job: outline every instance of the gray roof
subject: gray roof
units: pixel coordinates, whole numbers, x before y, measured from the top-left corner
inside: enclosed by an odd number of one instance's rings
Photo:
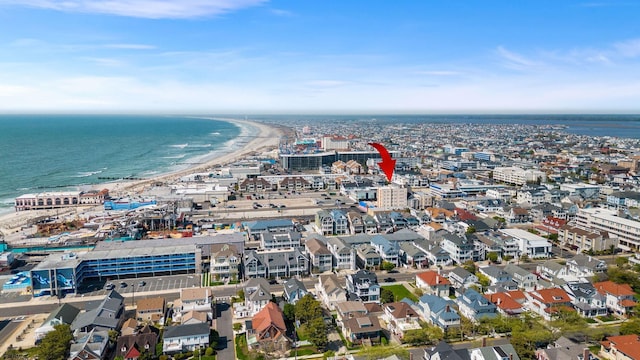
[[[283,289],[286,294],[288,299],[294,292],[298,291],[303,291],[304,293],[308,292],[305,285],[299,280],[295,278],[292,278],[283,283]]]
[[[210,331],[210,326],[206,323],[197,323],[193,324],[189,324],[173,326],[170,326],[165,329],[163,337],[164,339],[173,338],[177,338],[190,336],[209,335]]]
[[[452,270],[451,270],[449,274],[454,274],[458,277],[462,279],[465,279],[473,274],[461,267],[457,267]]]
[[[75,319],[81,310],[67,303],[64,303],[50,314],[45,321],[45,323],[50,321],[54,319],[59,319],[62,323],[70,325]]]
[[[112,329],[116,328],[122,315],[119,310],[124,307],[124,298],[114,290],[111,290],[102,301],[100,301],[95,307],[96,303],[86,303],[87,311],[78,315],[71,325],[71,330],[82,329],[88,327],[96,327]]]

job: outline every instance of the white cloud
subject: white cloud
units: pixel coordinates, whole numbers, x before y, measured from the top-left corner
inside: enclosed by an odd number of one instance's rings
[[[640,56],[640,39],[633,39],[625,41],[614,43],[614,49],[617,50],[620,55],[627,57],[636,57]]]
[[[94,13],[153,19],[167,19],[193,18],[219,15],[249,7],[260,5],[268,0],[111,0],[107,1],[99,0],[0,0],[0,4],[4,4],[40,8],[68,12]]]
[[[518,70],[525,70],[534,68],[540,66],[541,64],[522,55],[512,51],[508,50],[502,46],[497,46],[496,52],[503,61],[503,63],[506,67]]]

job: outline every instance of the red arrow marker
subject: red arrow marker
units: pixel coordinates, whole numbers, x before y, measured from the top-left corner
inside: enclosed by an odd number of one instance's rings
[[[379,167],[383,170],[389,182],[391,182],[395,168],[396,160],[392,159],[389,153],[386,148],[382,145],[378,143],[368,143],[372,146],[380,153],[382,160],[381,162],[378,162]]]

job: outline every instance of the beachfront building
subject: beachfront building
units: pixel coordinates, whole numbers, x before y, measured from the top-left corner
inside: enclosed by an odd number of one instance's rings
[[[618,237],[618,248],[627,251],[636,251],[640,250],[640,222],[617,216],[617,212],[601,208],[585,208],[579,210],[576,216],[575,221],[577,225],[584,228],[605,231],[612,237]]]
[[[240,234],[225,234],[214,236],[183,238],[178,245],[173,239],[144,240],[144,248],[139,241],[117,242],[99,242],[92,251],[80,253],[51,254],[33,268],[30,272],[33,293],[34,297],[49,295],[61,295],[67,293],[75,293],[79,284],[86,280],[118,279],[123,280],[140,276],[157,276],[193,273],[201,273],[203,260],[210,258],[210,245],[220,243],[236,244],[238,248],[243,249],[244,237]]]
[[[493,180],[510,184],[519,185],[524,185],[529,182],[530,183],[546,180],[546,173],[538,170],[527,170],[517,167],[496,167],[493,171]]]
[[[25,194],[15,198],[15,211],[21,211],[75,207],[79,205],[99,205],[104,203],[106,197],[109,193],[107,189],[101,190],[92,190],[84,192],[75,191],[61,192],[48,192],[32,194]]]

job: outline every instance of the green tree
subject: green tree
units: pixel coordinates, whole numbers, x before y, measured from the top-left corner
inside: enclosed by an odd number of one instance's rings
[[[497,263],[498,259],[498,254],[494,252],[491,252],[487,254],[487,259],[492,263]]]
[[[193,352],[193,356],[194,358],[198,358],[200,354],[200,350],[199,349],[195,349]]]
[[[243,289],[239,289],[241,290],[238,290],[237,295],[243,302],[245,299],[245,293]]]
[[[314,298],[312,294],[307,294],[295,303],[295,318],[303,324],[315,318],[322,317],[322,308],[320,302]]]
[[[215,349],[218,345],[220,337],[218,331],[216,330],[211,330],[209,338],[209,346]]]
[[[474,226],[471,226],[467,227],[467,228],[465,232],[467,234],[472,234],[476,232],[477,231],[475,227]]]
[[[424,291],[420,288],[416,288],[414,291],[414,293],[418,298],[423,296],[424,295]]]
[[[410,356],[408,350],[400,346],[374,346],[370,347],[366,347],[357,354],[367,360],[375,360],[385,358],[394,355],[398,356],[401,360],[409,360]]]
[[[233,326],[233,330],[236,331],[240,331],[242,328],[242,324],[240,323],[234,323]]]
[[[310,320],[305,326],[305,333],[309,341],[320,351],[324,349],[328,343],[327,328],[326,324],[322,317],[317,317]]]
[[[209,347],[207,347],[205,351],[205,355],[207,356],[211,356],[215,353],[214,352],[213,348]]]
[[[393,270],[395,268],[395,264],[392,263],[387,261],[383,261],[381,267],[382,270],[389,271]]]
[[[294,305],[289,303],[285,303],[283,310],[284,315],[285,319],[289,321],[293,321],[295,317],[295,307]]]
[[[479,281],[479,283],[482,287],[486,289],[490,284],[490,279],[486,276],[483,274],[479,272],[478,272],[475,274]]]
[[[402,340],[403,343],[410,344],[414,346],[434,344],[443,339],[444,338],[444,334],[443,330],[436,326],[429,325],[427,324],[423,324],[423,328],[415,330],[410,330],[406,332]]]
[[[387,303],[394,302],[394,295],[392,291],[388,289],[384,288],[381,288],[380,295],[380,299],[381,303],[385,304]]]
[[[640,319],[633,319],[623,323],[620,327],[620,334],[622,335],[635,334],[640,334]]]
[[[472,274],[475,274],[476,272],[476,266],[473,260],[469,260],[462,264],[462,266],[463,268]]]
[[[629,262],[628,258],[626,257],[619,257],[615,259],[616,266],[619,268],[624,268]]]
[[[53,360],[66,359],[69,355],[70,346],[73,339],[70,326],[65,324],[55,326],[53,331],[47,333],[40,343],[36,352],[39,360]]]

